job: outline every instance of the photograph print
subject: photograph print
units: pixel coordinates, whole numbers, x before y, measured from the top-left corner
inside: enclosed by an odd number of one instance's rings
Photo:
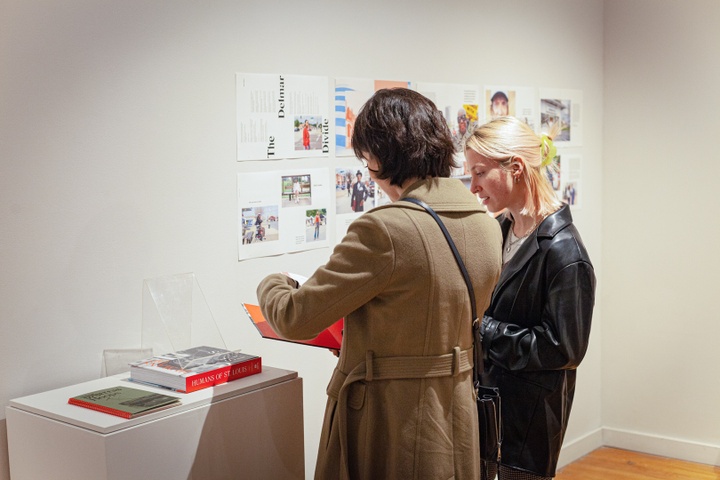
[[[242,245],[246,245],[260,243],[268,241],[277,241],[279,238],[279,230],[278,205],[242,208],[242,230],[241,234],[242,240]]]
[[[319,209],[311,209],[306,211],[306,231],[305,238],[306,242],[322,241],[327,239],[327,208],[321,208]]]
[[[323,120],[322,116],[310,115],[300,115],[295,117],[294,122],[294,140],[295,150],[302,150],[306,151],[315,150],[322,150],[323,144],[323,134],[322,130]]]
[[[308,206],[312,204],[312,191],[311,176],[308,174],[300,174],[298,175],[287,175],[281,177],[281,196],[282,194],[281,204],[283,208],[302,206]]]
[[[557,142],[570,142],[572,138],[571,135],[571,100],[567,99],[559,99],[541,98],[541,128],[542,132],[549,132],[557,122],[561,126],[560,134],[553,140]]]

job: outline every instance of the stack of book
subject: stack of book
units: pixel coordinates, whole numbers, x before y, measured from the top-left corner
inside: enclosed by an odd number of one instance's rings
[[[114,415],[128,419],[151,413],[181,404],[180,398],[123,386],[116,386],[83,394],[69,399],[67,403]]]
[[[130,380],[171,389],[179,392],[188,393],[209,387],[222,384],[254,374],[261,373],[262,369],[261,357],[223,349],[203,346],[160,355],[130,363]]]

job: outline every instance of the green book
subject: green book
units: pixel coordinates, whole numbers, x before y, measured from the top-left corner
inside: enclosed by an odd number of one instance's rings
[[[181,404],[180,399],[176,397],[123,386],[117,386],[87,393],[69,399],[67,403],[130,419]]]

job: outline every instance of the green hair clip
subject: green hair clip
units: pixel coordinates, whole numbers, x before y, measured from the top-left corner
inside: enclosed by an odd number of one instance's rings
[[[541,156],[542,158],[541,167],[546,167],[550,165],[554,159],[557,154],[557,149],[554,144],[551,138],[545,134],[542,134],[540,147],[541,149]],[[547,144],[547,152],[544,148],[545,144]]]

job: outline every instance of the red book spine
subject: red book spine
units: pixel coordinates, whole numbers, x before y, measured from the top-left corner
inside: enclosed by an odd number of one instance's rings
[[[82,401],[71,397],[68,401],[69,404],[75,405],[117,416],[128,419],[132,418],[131,417],[131,413],[126,412],[101,405],[96,404]]]
[[[261,358],[256,356],[241,363],[222,367],[218,369],[198,374],[187,378],[184,393],[190,393],[205,388],[226,383],[230,381],[245,377],[262,371]]]
[[[260,357],[256,357],[240,364],[234,365],[231,366],[228,381],[234,380],[262,372],[262,362]]]

